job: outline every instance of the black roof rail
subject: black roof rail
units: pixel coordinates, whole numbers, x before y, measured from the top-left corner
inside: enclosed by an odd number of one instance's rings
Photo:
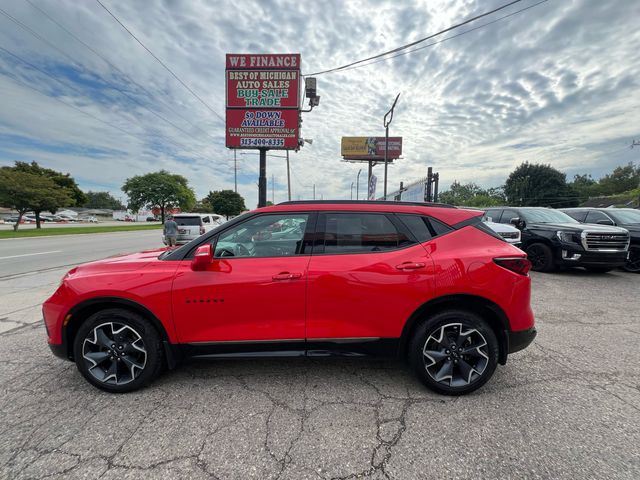
[[[325,204],[345,204],[362,205],[366,204],[387,205],[401,205],[414,206],[427,207],[450,208],[458,208],[449,204],[430,202],[414,202],[392,201],[387,201],[377,200],[373,201],[363,200],[301,200],[299,201],[287,201],[279,203],[278,205],[302,205]]]

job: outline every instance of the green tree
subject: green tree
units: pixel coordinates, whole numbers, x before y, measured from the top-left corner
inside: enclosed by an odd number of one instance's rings
[[[629,162],[627,165],[616,167],[611,174],[606,175],[598,182],[600,193],[604,195],[613,195],[625,192],[637,188],[640,184],[640,166],[634,166],[633,162]]]
[[[488,190],[483,189],[476,184],[472,182],[465,184],[454,181],[451,185],[449,190],[442,192],[439,196],[440,201],[454,205],[460,206],[479,207],[477,208],[495,206],[505,203],[501,188],[492,188]]]
[[[209,203],[206,198],[196,202],[194,208],[193,206],[192,211],[195,213],[212,213],[213,209]]]
[[[208,203],[212,208],[214,213],[224,215],[227,219],[231,216],[236,216],[243,212],[246,208],[243,197],[239,194],[231,190],[223,190],[221,191],[210,191],[203,201]]]
[[[157,208],[161,211],[161,220],[164,224],[166,209],[179,208],[186,211],[190,210],[195,204],[196,200],[194,192],[188,185],[188,180],[183,176],[176,174],[172,174],[164,170],[132,177],[126,180],[122,189],[129,197],[128,207],[135,212],[145,207],[150,209]]]
[[[39,212],[48,210],[53,212],[58,206],[67,204],[73,201],[68,190],[59,186],[50,178],[40,175],[17,170],[13,167],[2,167],[0,171],[0,204],[18,210],[18,219],[13,228],[17,232],[22,217],[27,211],[34,210],[39,220]]]
[[[42,167],[36,162],[31,162],[31,163],[16,161],[15,164],[15,168],[19,171],[40,175],[50,178],[59,186],[68,190],[73,201],[66,205],[59,205],[62,206],[81,206],[87,201],[87,197],[84,192],[80,189],[75,180],[69,173],[64,173]]]
[[[531,164],[524,162],[511,173],[505,183],[504,191],[508,204],[516,206],[541,206],[561,208],[577,206],[579,202],[576,194],[569,186],[566,181],[566,175],[549,165],[539,164]]]
[[[125,206],[108,192],[104,191],[100,192],[87,191],[86,194],[87,200],[82,206],[86,208],[99,209],[104,209],[121,210],[125,209]]]
[[[573,181],[569,183],[569,186],[578,197],[582,201],[586,200],[593,196],[597,196],[599,193],[599,184],[592,178],[590,174],[575,174]]]

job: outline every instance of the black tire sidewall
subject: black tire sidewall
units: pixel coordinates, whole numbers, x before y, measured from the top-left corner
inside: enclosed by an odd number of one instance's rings
[[[445,395],[462,395],[470,393],[483,386],[492,376],[498,364],[499,354],[499,346],[497,338],[493,330],[483,318],[474,313],[462,310],[448,310],[437,313],[426,319],[417,326],[409,345],[409,362],[415,374],[429,389]],[[423,349],[429,335],[437,329],[449,323],[461,323],[466,326],[477,329],[484,337],[487,343],[489,361],[482,375],[475,381],[465,387],[451,387],[435,381],[428,373],[424,364]]]
[[[130,311],[121,309],[107,309],[91,315],[80,327],[75,337],[73,346],[75,363],[79,371],[88,382],[100,389],[114,393],[127,393],[141,388],[152,382],[159,374],[162,368],[163,360],[161,339],[156,329],[144,318]],[[83,343],[88,334],[97,326],[109,322],[115,322],[130,326],[141,335],[147,354],[146,364],[141,374],[131,382],[121,385],[110,385],[101,382],[90,373],[82,354]]]
[[[553,252],[551,248],[547,245],[543,243],[533,243],[527,247],[526,251],[528,256],[530,249],[535,248],[540,248],[544,252],[545,262],[541,267],[532,266],[532,270],[536,271],[545,272],[551,272],[554,268],[554,263]]]

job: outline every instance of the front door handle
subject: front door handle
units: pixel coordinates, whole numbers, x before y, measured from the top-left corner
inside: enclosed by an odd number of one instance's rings
[[[294,279],[298,279],[302,277],[301,273],[282,272],[271,277],[275,281],[289,280]]]
[[[406,262],[396,266],[396,269],[401,270],[414,270],[423,268],[427,265],[426,264],[422,262]]]

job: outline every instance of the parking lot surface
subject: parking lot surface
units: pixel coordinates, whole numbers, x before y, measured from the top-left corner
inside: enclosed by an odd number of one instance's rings
[[[621,272],[597,275],[580,271],[533,275],[533,305],[540,333],[531,348],[512,356],[485,387],[473,394],[455,399],[428,392],[400,361],[356,358],[192,361],[164,375],[149,388],[132,394],[114,395],[101,392],[84,381],[73,364],[59,360],[48,351],[39,305],[56,287],[66,268],[0,278],[0,478],[236,478],[326,479],[333,478],[640,478],[640,276]]]

